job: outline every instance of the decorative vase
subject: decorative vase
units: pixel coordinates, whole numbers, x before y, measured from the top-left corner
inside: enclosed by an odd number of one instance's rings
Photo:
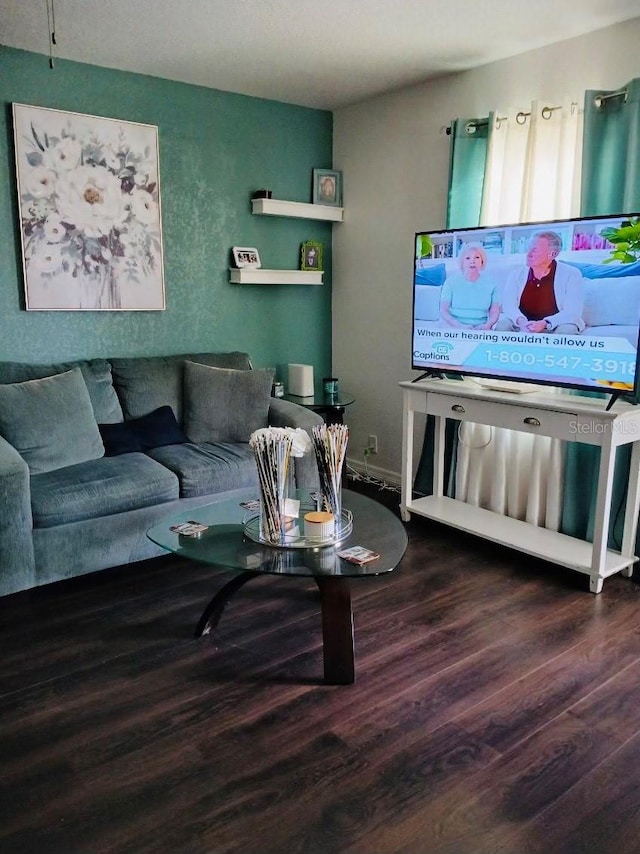
[[[253,433],[250,441],[256,460],[260,490],[260,523],[259,534],[261,541],[275,545],[284,542],[287,529],[292,521],[284,514],[289,496],[293,466],[291,453],[292,439],[282,431],[267,428]]]
[[[345,457],[349,434],[348,427],[342,424],[327,425],[323,424],[312,427],[312,441],[314,446],[319,473],[321,500],[321,509],[333,514],[337,524],[340,524],[342,509],[342,470]]]

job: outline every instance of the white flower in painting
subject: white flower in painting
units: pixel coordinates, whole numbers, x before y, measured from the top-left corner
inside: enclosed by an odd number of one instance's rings
[[[48,216],[44,223],[44,230],[45,240],[50,244],[57,243],[66,236],[66,230],[60,218],[57,215],[53,214]]]
[[[126,229],[121,234],[119,238],[126,255],[137,256],[141,253],[144,253],[148,237],[147,231],[143,228],[141,224],[134,220],[132,220],[127,223]]]
[[[131,194],[129,206],[132,214],[134,218],[144,225],[151,225],[157,218],[157,206],[151,194],[144,190],[134,189]]]
[[[106,165],[110,170],[116,174],[119,172],[121,165],[120,155],[117,149],[105,146],[103,154]]]
[[[55,192],[56,186],[56,173],[44,166],[36,166],[28,169],[24,179],[24,188],[26,193],[37,199],[49,197]]]
[[[40,246],[38,250],[28,260],[28,264],[30,271],[41,274],[45,273],[49,274],[57,272],[62,267],[62,257],[59,245],[46,244]]]
[[[80,163],[82,152],[82,147],[80,143],[77,139],[70,137],[65,137],[58,142],[55,146],[46,149],[43,155],[43,161],[46,166],[57,172],[65,172],[77,168]]]
[[[117,122],[104,123],[98,134],[93,128],[88,129],[81,137],[89,140],[94,144],[109,148],[115,152],[119,151],[122,146],[125,135],[125,131],[122,125]]]
[[[33,221],[43,220],[53,212],[55,211],[54,204],[54,196],[46,197],[38,199],[33,199],[25,205],[26,213],[26,219]]]
[[[111,172],[100,166],[81,166],[59,179],[57,188],[58,198],[58,210],[62,220],[71,224],[91,237],[109,234],[112,228],[121,225],[127,217],[128,212],[125,205],[120,182]]]

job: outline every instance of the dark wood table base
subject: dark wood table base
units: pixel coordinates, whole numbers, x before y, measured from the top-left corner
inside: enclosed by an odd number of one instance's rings
[[[314,576],[320,593],[323,641],[324,681],[328,684],[341,685],[352,684],[355,680],[355,658],[351,590],[349,578],[334,576]],[[216,628],[230,599],[242,586],[253,578],[264,577],[264,573],[249,571],[245,571],[235,576],[216,593],[205,609],[196,627],[195,637],[200,637],[209,633]]]
[[[355,680],[355,658],[350,579],[336,576],[314,576],[320,592],[322,619],[324,671],[324,680],[329,684],[352,684]]]

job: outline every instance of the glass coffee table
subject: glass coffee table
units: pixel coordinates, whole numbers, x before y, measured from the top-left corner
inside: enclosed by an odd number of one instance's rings
[[[229,600],[246,582],[263,575],[313,577],[319,589],[322,619],[324,678],[328,684],[352,684],[355,680],[355,660],[351,590],[351,580],[389,573],[400,563],[407,546],[407,536],[401,520],[379,502],[349,490],[342,491],[343,508],[352,514],[353,527],[347,537],[338,544],[325,546],[291,547],[266,545],[247,536],[245,526],[258,511],[246,509],[241,503],[257,498],[256,489],[232,498],[189,510],[163,520],[148,531],[147,536],[155,543],[174,554],[224,569],[237,570],[238,574],[216,592],[202,614],[195,631],[196,638],[208,633],[216,627]],[[360,565],[341,559],[336,551],[356,545],[370,549],[381,555],[376,560]],[[172,531],[170,527],[192,520],[209,527],[198,537],[189,537]],[[304,505],[312,501],[308,492],[300,491],[295,494]]]

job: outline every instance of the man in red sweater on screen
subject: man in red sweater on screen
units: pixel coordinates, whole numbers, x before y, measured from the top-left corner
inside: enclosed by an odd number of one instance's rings
[[[562,248],[561,237],[554,231],[540,231],[532,237],[526,257],[527,266],[513,271],[507,279],[502,296],[502,314],[494,328],[501,331],[542,332],[548,331],[558,334],[576,334],[584,331],[585,325],[582,317],[583,305],[583,293],[582,276],[579,269],[555,260]]]

